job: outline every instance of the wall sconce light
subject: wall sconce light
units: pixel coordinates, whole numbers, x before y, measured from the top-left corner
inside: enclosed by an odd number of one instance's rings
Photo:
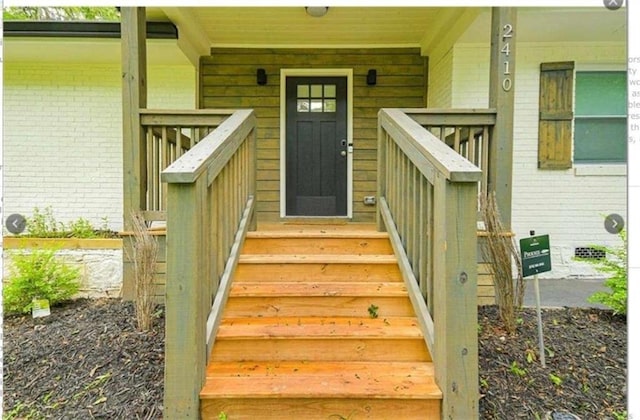
[[[369,69],[366,77],[367,85],[371,86],[376,85],[377,81],[377,71],[374,69]]]
[[[325,16],[327,12],[329,7],[324,6],[326,7],[305,7],[305,10],[308,15],[314,17],[320,17]]]
[[[267,76],[266,72],[264,68],[259,68],[258,67],[256,76],[258,85],[266,85],[267,83]]]

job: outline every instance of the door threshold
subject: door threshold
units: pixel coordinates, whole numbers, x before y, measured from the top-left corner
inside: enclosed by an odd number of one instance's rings
[[[338,225],[350,223],[352,219],[347,216],[286,216],[280,218],[280,223],[287,224],[334,224]]]

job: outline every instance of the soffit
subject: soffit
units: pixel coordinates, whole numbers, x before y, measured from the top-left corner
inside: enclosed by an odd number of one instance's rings
[[[615,11],[610,11],[603,7],[591,8],[570,8],[566,7],[548,8],[529,8],[518,8],[516,28],[517,32],[517,42],[625,42],[627,38],[627,14],[625,8]],[[461,43],[485,43],[490,41],[490,27],[491,17],[489,11],[483,11],[457,41]]]
[[[194,24],[201,28],[210,46],[238,45],[267,46],[311,46],[315,45],[342,46],[382,46],[405,45],[418,46],[427,32],[436,25],[439,18],[455,8],[397,7],[330,7],[326,15],[318,18],[307,15],[304,7],[193,7],[178,9],[195,20]],[[163,11],[151,8],[147,12],[148,19],[162,19]],[[179,29],[186,22],[173,22],[178,24]]]
[[[26,62],[84,63],[89,64],[121,63],[121,43],[119,39],[75,38],[48,38],[5,38],[3,44],[3,60],[5,65],[13,63]],[[147,60],[150,65],[192,65],[188,60],[178,46],[176,40],[147,40]]]

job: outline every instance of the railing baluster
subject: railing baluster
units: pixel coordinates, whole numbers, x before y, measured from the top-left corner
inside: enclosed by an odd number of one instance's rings
[[[488,186],[489,153],[490,149],[490,143],[491,139],[489,126],[485,125],[483,132],[483,136],[482,163],[481,168],[483,171],[483,178],[481,184],[481,192],[485,198],[487,196]]]

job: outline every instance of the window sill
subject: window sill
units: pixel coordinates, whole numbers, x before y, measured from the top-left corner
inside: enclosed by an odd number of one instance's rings
[[[627,164],[578,164],[574,166],[574,176],[627,176]]]

